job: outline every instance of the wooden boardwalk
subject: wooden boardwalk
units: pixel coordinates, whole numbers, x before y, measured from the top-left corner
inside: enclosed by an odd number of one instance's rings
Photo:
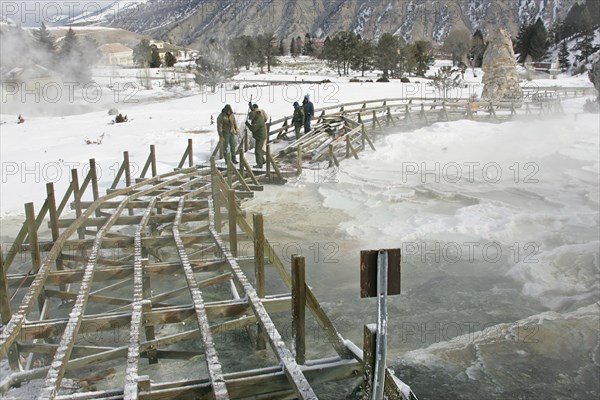
[[[158,175],[154,145],[138,178],[131,177],[128,152],[111,188],[100,196],[94,160],[90,160],[90,170],[80,183],[77,170],[72,170],[70,186],[62,198],[57,199],[52,182],[46,185],[47,199],[36,214],[32,202],[25,205],[26,219],[11,248],[0,259],[0,356],[7,360],[13,373],[0,381],[0,394],[29,381],[37,381],[38,399],[168,399],[317,398],[314,385],[362,376],[368,388],[373,366],[373,333],[366,329],[363,351],[340,334],[304,280],[304,258],[296,257],[286,266],[263,233],[263,216],[246,214],[240,207],[241,200],[251,197],[267,183],[285,183],[287,174],[300,174],[305,160],[338,164],[342,157],[356,157],[368,145],[374,149],[373,135],[388,128],[407,129],[442,120],[465,118],[496,120],[560,112],[560,99],[554,94],[521,104],[480,103],[478,107],[460,101],[449,103],[384,100],[339,105],[320,111],[312,132],[295,142],[280,141],[290,130],[287,118],[270,122],[266,169],[256,170],[245,159],[252,142],[246,136],[239,147],[240,165],[218,159],[218,146],[207,164],[194,165],[191,139],[176,170]],[[334,355],[323,358],[306,346],[306,322],[310,317]],[[402,393],[403,384],[387,370],[385,391],[391,399],[416,398]],[[52,238],[39,238],[39,229],[47,220]],[[69,204],[75,215],[64,215]],[[281,335],[290,325],[293,335]]]

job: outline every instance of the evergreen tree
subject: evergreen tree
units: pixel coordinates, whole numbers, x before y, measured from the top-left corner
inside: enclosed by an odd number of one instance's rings
[[[417,76],[424,77],[425,73],[429,69],[429,65],[434,59],[430,52],[432,46],[430,42],[426,41],[417,41],[410,46],[415,63],[415,73]]]
[[[174,66],[177,61],[177,59],[171,52],[167,52],[165,55],[165,58],[164,63],[166,67],[170,68]]]
[[[285,56],[284,40],[282,39],[280,39],[279,48],[279,56]]]
[[[304,50],[304,54],[310,56],[314,55],[314,46],[312,38],[309,32],[305,34]]]
[[[143,68],[149,67],[152,60],[152,49],[150,43],[148,39],[142,39],[135,47],[133,50],[133,58],[135,63],[139,66]]]
[[[451,31],[446,39],[444,43],[444,47],[447,51],[451,52],[452,56],[453,65],[457,65],[461,62],[466,62],[466,57],[471,47],[471,37],[469,32],[465,29],[457,29]]]
[[[483,56],[487,47],[484,41],[483,34],[478,28],[473,35],[471,43],[472,43],[471,50],[471,55],[473,62],[473,67],[479,68],[482,66]]]
[[[562,21],[558,18],[553,24],[548,33],[550,43],[556,48],[561,44],[563,31]]]
[[[566,72],[570,67],[571,65],[569,59],[569,50],[568,50],[566,41],[563,41],[560,46],[560,49],[558,55],[560,68],[562,72]]]
[[[401,78],[405,73],[410,74],[416,69],[416,63],[414,55],[410,46],[406,45],[405,40],[399,37],[399,42],[401,47],[399,57],[399,61],[395,75]]]
[[[580,54],[576,57],[579,62],[583,61],[587,64],[589,61],[589,57],[597,51],[597,47],[593,45],[594,39],[594,33],[592,29],[588,27],[582,34],[575,47],[575,50],[580,51]]]
[[[100,59],[100,55],[97,49],[97,42],[91,38],[85,37],[81,39],[78,38],[72,28],[69,28],[65,36],[61,41],[56,60],[57,67],[64,79],[69,81],[88,82],[91,80],[91,66],[95,64]]]
[[[533,26],[531,39],[529,45],[529,53],[534,61],[539,61],[544,59],[547,55],[549,47],[548,34],[544,24],[540,17],[538,18]]]
[[[351,65],[353,69],[361,71],[361,76],[364,77],[364,73],[372,68],[374,60],[374,47],[371,41],[367,39],[364,39],[359,37],[356,49],[355,50],[354,55],[351,61]]]
[[[375,66],[383,71],[383,77],[388,78],[396,69],[400,60],[400,43],[398,38],[389,33],[385,33],[380,37],[375,50]]]
[[[42,48],[53,54],[57,49],[56,40],[52,34],[48,30],[44,23],[42,21],[40,28],[33,32],[34,37]]]
[[[521,63],[525,62],[528,56],[534,61],[538,61],[543,59],[546,57],[549,47],[548,34],[544,24],[540,17],[538,18],[534,24],[523,24],[520,29],[516,40],[515,51],[520,54],[518,61]]]
[[[35,41],[35,48],[38,50],[34,52],[34,61],[39,64],[44,65],[50,68],[54,68],[57,46],[55,37],[50,33],[42,21],[40,28],[34,31],[33,34]]]
[[[152,45],[151,48],[150,62],[149,64],[150,68],[158,68],[161,66],[162,62],[157,47],[154,45]]]
[[[77,50],[77,44],[78,46],[77,39],[75,33],[71,27],[70,27],[65,36],[62,40],[58,54],[59,60],[63,60],[72,57]]]
[[[582,21],[586,13],[586,9],[585,5],[580,5],[579,3],[575,3],[568,12],[566,17],[562,26],[561,34],[562,38],[567,39],[580,32],[580,26],[582,25]]]
[[[101,54],[98,49],[98,44],[96,40],[88,36],[82,36],[78,41],[78,47],[81,57],[81,58],[85,65],[92,66],[98,63],[101,58]]]
[[[589,72],[588,70],[588,76],[590,80],[593,84],[597,91],[597,102],[600,102],[600,60],[598,60],[593,64]]]
[[[256,38],[245,35],[230,40],[228,46],[229,52],[236,68],[238,69],[243,66],[248,70],[252,64],[257,62],[258,52]]]
[[[296,37],[295,46],[295,51],[297,55],[301,55],[303,52],[304,43],[303,42],[301,37],[299,36]]]
[[[293,38],[291,39],[290,48],[290,54],[293,58],[294,57],[297,55],[296,51],[296,47],[295,38]]]
[[[267,68],[267,72],[271,72],[271,67],[281,64],[279,60],[276,56],[277,48],[277,39],[273,32],[269,32],[262,35],[257,36],[258,60],[257,65],[261,67],[261,71],[266,64]]]

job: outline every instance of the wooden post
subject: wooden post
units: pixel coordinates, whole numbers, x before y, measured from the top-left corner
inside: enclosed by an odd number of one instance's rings
[[[270,118],[268,124],[266,124],[267,134],[267,143],[269,143],[270,133],[272,122],[272,118]]]
[[[210,161],[211,165],[211,186],[214,209],[215,215],[214,219],[215,223],[215,228],[218,233],[221,233],[222,228],[221,209],[221,205],[219,193],[220,190],[217,181],[218,178],[217,173],[215,158],[211,157]]]
[[[230,246],[230,250],[233,256],[237,258],[237,208],[236,201],[235,190],[229,188],[228,195],[228,200],[229,228]]]
[[[158,176],[157,175],[157,165],[156,156],[155,145],[150,145],[151,168],[152,172],[152,177]]]
[[[440,112],[440,116],[439,120],[449,121],[449,117],[447,112],[446,103],[444,100],[442,103],[442,109]]]
[[[190,137],[190,139],[188,139],[188,161],[189,167],[192,167],[193,165],[193,141]]]
[[[330,168],[332,165],[332,161],[338,168],[339,166],[339,162],[336,157],[333,149],[333,145],[330,144],[329,147],[329,154],[330,160],[329,164]]]
[[[249,148],[249,144],[248,131],[249,130],[245,129],[243,139],[243,146],[244,152],[247,152]]]
[[[239,151],[238,157],[239,167],[239,173],[243,180],[244,174],[244,165],[242,161],[241,161],[243,157],[244,151],[242,146],[240,146]]]
[[[56,201],[55,197],[54,186],[52,182],[46,183],[48,205],[48,209],[50,220],[50,225],[53,243],[57,241],[60,235],[58,224],[58,218],[56,206]],[[57,255],[55,264],[58,271],[63,271],[63,263],[62,252],[58,252],[60,253]],[[60,290],[64,292],[67,288],[65,284],[60,284]]]
[[[123,162],[125,174],[126,186],[127,187],[131,186],[131,174],[129,157],[129,153],[128,151],[124,151],[124,158]]]
[[[345,138],[346,146],[346,152],[345,157],[346,159],[350,157],[350,139],[348,135],[347,134]]]
[[[92,187],[93,199],[95,202],[99,197],[99,189],[98,184],[97,171],[95,159],[94,160],[93,158],[89,160],[90,169],[89,173],[91,178]],[[100,215],[100,209],[97,209],[95,214],[98,218]]]
[[[227,183],[230,189],[231,187],[232,189],[233,181],[233,173],[232,169],[234,168],[231,159],[232,161],[232,156],[234,156],[230,150],[227,154],[226,158],[227,176]]]
[[[38,240],[38,236],[35,221],[34,203],[25,203],[25,209],[28,239],[30,250],[33,274],[37,274],[40,268],[41,264],[40,250]],[[44,305],[45,299],[44,295],[40,294],[38,298],[38,306],[41,314]]]
[[[409,105],[405,105],[405,123],[408,125],[414,125]]]
[[[356,151],[353,146],[352,147],[351,141],[349,136],[346,136],[346,140],[347,148],[346,147],[347,153],[346,158],[349,158],[350,156],[350,152],[354,157],[355,159],[359,159],[359,158]]]
[[[305,364],[305,319],[306,297],[305,272],[305,261],[304,257],[292,256],[292,309],[293,321],[292,325],[293,335],[295,341],[296,359],[297,364]]]
[[[271,168],[270,155],[270,146],[268,143],[266,146],[266,151],[267,155],[266,160],[266,177],[269,181],[270,179],[270,172]],[[255,150],[256,152],[256,149]]]
[[[143,257],[142,262],[142,282],[143,298],[149,300],[152,296],[151,292],[150,277],[148,271],[148,259]],[[155,339],[155,330],[153,325],[145,324],[145,333],[146,341],[151,341]],[[149,364],[154,364],[158,362],[157,349],[153,347],[147,351],[147,355]],[[151,301],[147,301],[142,303],[143,316],[152,311],[152,305]]]
[[[255,279],[256,291],[259,298],[265,298],[264,256],[264,244],[265,242],[263,226],[263,214],[254,214],[253,217],[254,245],[255,271]],[[266,347],[266,338],[259,324],[257,324],[257,344],[256,346],[258,350],[264,350]]]
[[[375,324],[370,324],[368,325],[364,325],[363,360],[364,368],[363,382],[362,386],[363,400],[371,400],[371,396],[373,389],[373,382],[375,370],[376,344],[377,328]]]
[[[5,326],[8,324],[12,317],[6,274],[4,266],[4,257],[1,244],[0,245],[0,313],[2,325]],[[12,344],[8,350],[8,359],[11,370],[16,371],[20,371],[21,369],[19,354],[16,344]]]
[[[372,112],[372,129],[375,129],[376,127],[377,118],[376,116],[376,112],[374,109]]]
[[[75,209],[77,218],[82,215],[81,204],[81,197],[77,169],[72,169],[71,171],[72,183],[71,181],[73,193]],[[80,227],[77,231],[78,231],[78,236],[80,240],[85,238],[84,228]]]
[[[303,157],[302,152],[302,144],[299,144],[298,147],[298,161],[297,176],[301,176],[302,174],[303,159],[301,158]]]

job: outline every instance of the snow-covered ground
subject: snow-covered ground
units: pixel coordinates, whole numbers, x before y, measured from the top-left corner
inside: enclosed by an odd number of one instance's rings
[[[442,398],[435,388],[445,388],[444,396],[457,384],[464,398],[507,398],[506,393],[534,398],[564,398],[569,391],[581,399],[598,392],[598,351],[599,249],[599,116],[581,113],[584,99],[564,101],[566,115],[540,120],[489,124],[466,121],[438,123],[412,132],[393,133],[376,138],[377,152],[363,151],[359,160],[343,161],[339,170],[305,170],[303,176],[282,187],[268,187],[243,205],[247,210],[265,213],[267,236],[288,252],[291,244],[307,257],[307,280],[343,334],[357,343],[362,343],[362,324],[375,321],[375,302],[358,299],[358,249],[400,247],[403,251],[403,294],[390,300],[390,359],[422,398]],[[241,124],[250,96],[275,119],[292,113],[292,103],[309,93],[317,108],[363,99],[438,96],[426,79],[411,79],[411,83],[348,83],[349,77],[339,77],[323,64],[306,62],[301,65],[276,67],[270,75],[244,71],[214,93],[168,89],[154,81],[151,91],[136,86],[115,102],[114,92],[106,88],[107,76],[101,77],[101,102],[78,102],[60,110],[62,116],[23,113],[27,122],[17,125],[17,113],[0,114],[0,150],[2,170],[0,201],[3,240],[12,237],[22,220],[24,202],[34,201],[38,209],[43,202],[46,182],[55,182],[57,193],[63,193],[69,182],[69,168],[76,167],[85,172],[89,158],[96,158],[102,191],[111,185],[125,150],[129,150],[134,172],[143,166],[151,144],[156,144],[159,172],[169,171],[179,162],[189,138],[193,138],[195,162],[205,161],[217,142],[216,126],[212,124],[225,103],[231,103]],[[572,77],[561,75],[556,79],[530,81],[527,85],[552,86],[591,86],[586,76]],[[463,97],[481,93],[481,70],[475,78],[470,70],[464,76],[469,87],[455,90],[450,96]],[[110,124],[109,107],[116,107],[131,120],[123,124]],[[102,145],[87,145],[84,140],[103,136]],[[291,81],[286,85],[261,85],[259,81]],[[330,79],[330,84],[302,83]],[[395,358],[412,350],[406,357]]]

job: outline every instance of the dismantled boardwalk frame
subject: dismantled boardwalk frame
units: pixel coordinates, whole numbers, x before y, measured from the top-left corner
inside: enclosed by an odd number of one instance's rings
[[[437,121],[467,118],[500,121],[523,115],[533,117],[561,111],[560,98],[589,94],[584,89],[535,92],[522,104],[506,103],[411,101],[388,99],[323,108],[312,132],[272,153],[274,143],[267,145],[265,169],[252,168],[245,157],[249,140],[243,140],[239,150],[239,166],[217,159],[221,148],[217,145],[208,164],[194,165],[191,139],[175,171],[158,174],[154,145],[138,178],[131,177],[128,152],[123,153],[124,161],[106,195],[100,196],[95,161],[90,159],[90,169],[81,182],[77,170],[71,170],[71,182],[62,198],[57,197],[52,183],[46,185],[47,199],[36,213],[31,203],[25,205],[26,220],[8,251],[0,259],[0,356],[6,360],[12,372],[0,382],[0,394],[31,380],[40,380],[40,399],[86,399],[90,398],[139,399],[317,398],[313,385],[344,379],[363,378],[366,389],[371,386],[374,339],[371,330],[365,329],[364,351],[341,336],[305,281],[303,257],[294,257],[290,266],[284,264],[264,234],[262,215],[246,215],[238,204],[268,183],[285,183],[287,177],[301,173],[303,159],[327,161],[338,166],[341,159],[355,157],[368,146],[374,150],[373,134],[393,127],[410,129]],[[336,357],[319,358],[306,342],[306,321],[314,321],[335,351]],[[391,399],[414,399],[414,395],[390,370],[386,370],[384,393]],[[283,119],[269,122],[269,135],[283,138],[289,127]],[[286,290],[274,292],[266,276],[269,267],[276,272]],[[245,371],[236,370],[238,351],[248,360]],[[292,327],[292,338],[281,336],[282,323]],[[39,234],[43,222],[50,224],[49,238]],[[233,333],[237,340],[233,343],[222,339]],[[260,354],[269,344],[270,357]],[[63,216],[69,204],[74,212]]]
[[[152,177],[132,179],[123,166],[123,176],[100,197],[95,170],[88,173],[81,185],[74,170],[71,183],[58,208],[52,184],[47,187],[48,198],[36,217],[32,204],[26,205],[26,220],[12,248],[0,261],[0,313],[2,317],[0,355],[8,360],[12,373],[0,382],[0,394],[31,380],[41,380],[40,399],[112,398],[116,399],[247,398],[318,398],[312,385],[363,376],[362,353],[339,333],[303,279],[303,257],[295,257],[291,266],[285,265],[263,233],[261,215],[247,216],[240,207],[239,200],[253,196],[253,190],[262,190],[261,181],[280,183],[279,169],[269,156],[275,177],[266,177],[263,171],[252,170],[243,157],[240,171],[230,163],[218,168],[213,157],[209,165],[186,167],[158,175],[155,170],[155,150],[153,146],[143,175],[152,168]],[[269,365],[240,372],[233,368],[235,357],[220,354],[231,346],[219,339],[231,332],[246,339],[236,345],[252,353],[268,344],[273,353]],[[338,356],[316,359],[305,341],[306,308]],[[181,380],[178,368],[159,374],[149,366],[167,362],[195,365],[189,378]],[[273,267],[290,293],[269,293],[265,272],[265,266]],[[280,334],[282,318],[294,326],[291,341]],[[38,230],[48,214],[51,238],[38,238]],[[28,255],[29,262],[9,269],[20,252]],[[255,264],[254,281],[249,280],[244,269]],[[63,214],[68,203],[75,210],[75,219]],[[191,144],[181,160],[190,162]],[[264,355],[253,365],[264,364]],[[242,249],[255,248],[251,255]],[[119,189],[122,179],[127,186]],[[16,307],[12,313],[11,298]]]

